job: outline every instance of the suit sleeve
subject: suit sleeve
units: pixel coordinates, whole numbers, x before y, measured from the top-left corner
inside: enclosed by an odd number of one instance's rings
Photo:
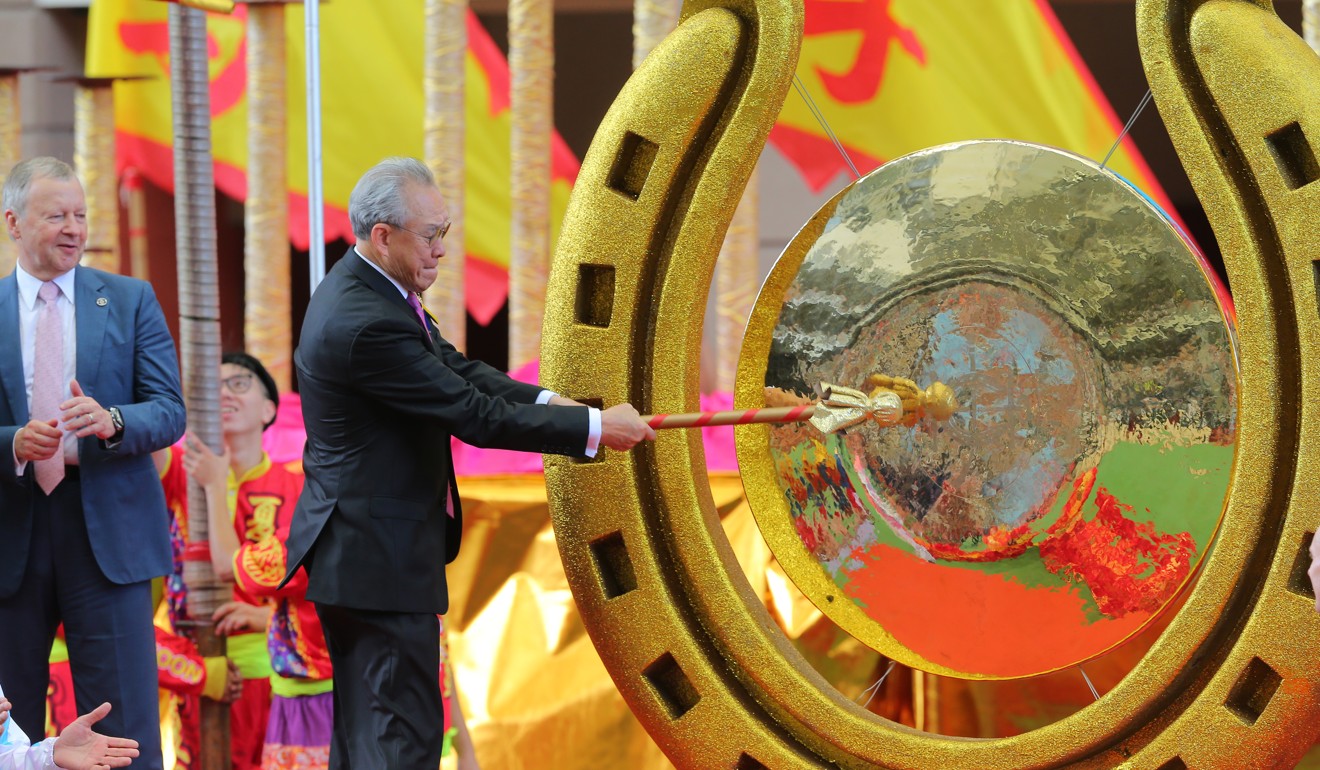
[[[116,406],[120,409],[125,425],[122,441],[107,450],[124,456],[145,454],[172,445],[184,432],[186,423],[179,376],[179,367],[174,344],[158,301],[149,285],[144,285],[135,314],[133,404],[102,404],[106,407]]]
[[[469,359],[441,337],[439,344],[440,356],[445,365],[487,395],[503,399],[513,403],[534,404],[542,390],[540,386],[524,383],[514,379],[507,374],[479,360]]]
[[[364,394],[407,415],[437,422],[445,431],[474,446],[581,456],[586,447],[590,427],[587,407],[540,406],[533,403],[511,403],[504,398],[488,395],[428,350],[419,335],[402,319],[383,317],[368,322],[353,335],[349,353],[349,370],[353,386]],[[533,402],[540,389],[527,385]],[[487,378],[478,370],[474,370],[479,381]],[[471,370],[460,362],[463,371]]]

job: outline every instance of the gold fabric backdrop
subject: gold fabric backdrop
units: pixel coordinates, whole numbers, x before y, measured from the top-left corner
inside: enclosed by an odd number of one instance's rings
[[[548,515],[543,477],[536,475],[469,477],[461,480],[466,530],[461,554],[449,570],[451,605],[449,616],[450,652],[466,714],[483,770],[594,770],[605,767],[644,770],[673,767],[626,707],[583,628],[565,578]],[[896,665],[867,708],[897,722],[954,735],[985,737],[1020,733],[1078,711],[1093,699],[1081,672],[1072,669],[1032,679],[1003,682],[972,682],[920,674]],[[766,602],[778,624],[803,653],[842,693],[866,704],[870,686],[882,676],[889,662],[833,625],[797,591],[774,560],[755,523],[735,473],[711,476],[712,494],[733,549],[751,585]],[[1132,642],[1085,666],[1100,693],[1112,688],[1145,652],[1166,623],[1160,622]]]

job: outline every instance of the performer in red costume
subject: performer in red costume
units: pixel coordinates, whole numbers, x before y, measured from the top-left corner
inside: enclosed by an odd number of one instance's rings
[[[190,467],[207,490],[212,565],[219,577],[236,581],[236,595],[248,604],[274,608],[263,646],[273,673],[269,717],[259,764],[266,770],[325,768],[328,764],[333,697],[330,661],[315,608],[305,600],[305,577],[276,590],[287,569],[285,545],[294,507],[304,483],[300,463],[274,464],[262,449],[262,434],[275,420],[279,396],[273,379],[258,359],[244,353],[230,353],[222,357],[222,418],[227,451],[219,457],[199,442],[190,441]],[[223,482],[226,474],[231,478],[228,491]],[[232,503],[223,499],[226,492],[232,493]]]

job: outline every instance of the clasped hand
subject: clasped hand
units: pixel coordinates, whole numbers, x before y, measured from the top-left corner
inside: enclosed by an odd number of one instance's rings
[[[15,456],[20,462],[39,461],[53,458],[60,449],[64,431],[72,433],[79,439],[94,435],[102,439],[112,438],[116,431],[108,410],[102,407],[95,399],[86,395],[75,378],[70,384],[72,397],[60,405],[60,418],[44,421],[32,419],[17,432],[14,443]]]

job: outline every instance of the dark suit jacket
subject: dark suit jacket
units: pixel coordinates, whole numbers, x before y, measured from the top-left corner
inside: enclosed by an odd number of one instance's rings
[[[175,346],[151,286],[144,281],[78,266],[75,278],[76,376],[85,393],[104,407],[118,406],[126,423],[122,442],[107,450],[95,436],[79,442],[82,502],[87,529],[99,568],[110,581],[125,585],[168,573],[172,564],[166,509],[161,486],[149,453],[174,443],[186,429]],[[15,433],[29,421],[19,334],[19,302],[16,275],[12,273],[0,280],[0,493],[0,598],[17,592],[27,563],[35,485],[33,463],[28,464],[22,477],[16,476],[12,450]]]
[[[451,434],[472,445],[561,454],[583,454],[590,429],[587,408],[536,406],[540,388],[517,382],[492,367],[465,358],[437,334],[428,335],[398,289],[351,248],[318,288],[308,305],[295,362],[307,435],[304,457],[305,485],[294,515],[288,543],[290,576],[307,564],[309,600],[356,609],[442,614],[449,607],[444,566],[457,554],[461,530],[461,509],[455,484],[450,446]],[[446,514],[446,491],[455,516]]]

